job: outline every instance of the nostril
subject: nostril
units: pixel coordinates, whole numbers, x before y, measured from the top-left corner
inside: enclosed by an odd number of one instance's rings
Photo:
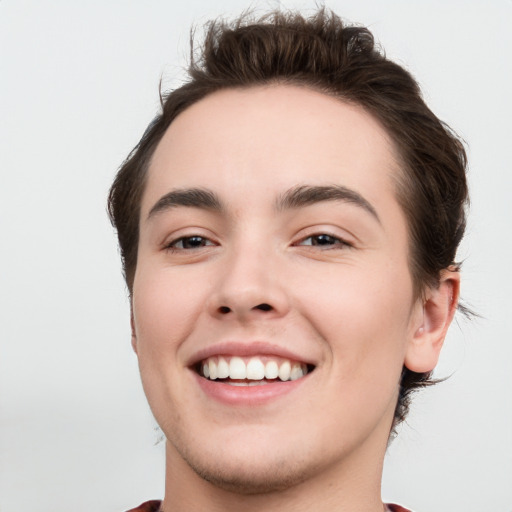
[[[225,306],[221,306],[219,309],[220,313],[225,314],[229,313],[232,310],[229,307]]]
[[[269,311],[273,309],[271,305],[264,303],[262,303],[255,307],[255,309],[258,309],[264,311]]]

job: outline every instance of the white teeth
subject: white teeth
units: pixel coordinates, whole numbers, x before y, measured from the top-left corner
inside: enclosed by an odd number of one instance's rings
[[[268,361],[266,365],[265,366],[265,378],[268,379],[275,379],[278,377],[279,373],[279,369],[278,365],[276,361]]]
[[[231,381],[233,382],[228,382],[229,385],[243,387],[248,387],[262,385],[268,384],[268,382],[264,381],[247,381],[241,382]]]
[[[247,365],[247,379],[252,380],[261,380],[265,378],[265,366],[259,358],[252,358]]]
[[[282,381],[286,381],[290,379],[291,371],[291,366],[290,362],[286,361],[279,366],[279,379]]]
[[[242,358],[237,357],[233,357],[230,361],[229,366],[229,377],[232,379],[247,379],[247,368],[245,363]]]
[[[294,381],[304,376],[303,372],[302,367],[299,363],[294,363],[291,368],[290,376],[290,380]]]
[[[213,359],[210,359],[208,363],[209,369],[209,377],[211,380],[215,380],[217,377],[217,365]]]
[[[217,365],[217,378],[221,379],[228,378],[230,373],[229,365],[225,359],[223,357],[219,357]]]
[[[202,375],[209,380],[226,379],[241,381],[247,380],[251,382],[228,382],[234,385],[251,385],[264,384],[271,380],[292,381],[302,378],[308,373],[307,365],[299,362],[293,362],[279,358],[270,359],[268,356],[263,359],[268,359],[265,364],[260,357],[253,357],[247,361],[240,357],[233,357],[229,358],[220,356],[216,357],[211,357],[203,361],[201,365]]]

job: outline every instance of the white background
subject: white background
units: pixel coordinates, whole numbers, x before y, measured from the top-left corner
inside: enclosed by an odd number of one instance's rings
[[[168,87],[179,83],[188,50],[189,27],[220,14],[236,14],[249,5],[244,0],[130,1],[45,1],[1,0],[0,9],[0,512],[123,511],[146,499],[162,497],[164,478],[163,442],[154,446],[159,436],[141,390],[135,357],[130,348],[128,306],[114,234],[105,214],[106,194],[115,172],[158,109],[158,83],[162,74]],[[388,452],[382,497],[408,505],[417,512],[512,512],[512,246],[511,99],[512,1],[394,1],[332,0],[327,4],[345,18],[368,25],[391,57],[408,66],[423,87],[427,101],[437,114],[455,128],[469,145],[472,204],[468,233],[460,254],[464,264],[463,297],[485,318],[452,327],[437,376],[453,374],[449,381],[418,396],[411,417]],[[285,6],[313,7],[313,2],[281,2]],[[269,8],[280,2],[252,2],[253,6]]]

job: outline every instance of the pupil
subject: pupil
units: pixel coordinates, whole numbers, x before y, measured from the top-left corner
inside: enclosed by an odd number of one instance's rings
[[[183,243],[184,247],[187,248],[194,248],[199,247],[204,245],[204,240],[202,237],[196,236],[194,237],[190,237],[185,239]]]
[[[329,245],[334,243],[334,240],[332,236],[326,235],[317,235],[314,240],[316,245]]]

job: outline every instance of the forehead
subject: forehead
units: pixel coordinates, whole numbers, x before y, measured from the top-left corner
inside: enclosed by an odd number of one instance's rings
[[[383,197],[394,201],[393,175],[399,171],[392,143],[381,125],[369,114],[360,107],[307,88],[295,86],[272,85],[242,89],[229,89],[214,93],[188,108],[174,120],[157,147],[152,159],[142,206],[143,216],[161,195],[173,189],[196,187],[210,188],[232,196],[262,193],[262,197],[270,197],[297,184],[326,185],[339,184],[359,192],[371,202],[380,203]]]

